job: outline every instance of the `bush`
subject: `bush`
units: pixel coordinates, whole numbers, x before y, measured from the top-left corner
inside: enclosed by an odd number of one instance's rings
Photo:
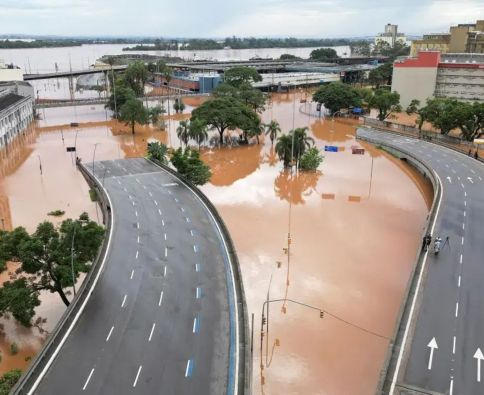
[[[168,149],[166,145],[159,142],[151,142],[153,143],[148,143],[147,148],[147,155],[149,159],[165,164],[167,163],[167,161],[166,157]]]
[[[18,345],[14,342],[13,342],[10,347],[10,350],[12,355],[16,355],[17,354],[19,350]]]
[[[90,197],[91,201],[96,202],[97,200],[97,193],[95,189],[90,189],[89,192]]]
[[[180,147],[174,153],[171,159],[171,162],[182,176],[191,182],[196,185],[202,185],[209,181],[212,174],[209,167],[201,160],[198,151],[187,148],[183,151]]]
[[[323,162],[324,156],[321,155],[316,147],[311,147],[302,156],[300,160],[300,169],[305,170],[316,170],[321,163]]]
[[[22,372],[18,369],[14,369],[7,372],[0,377],[0,395],[8,395],[21,376]]]

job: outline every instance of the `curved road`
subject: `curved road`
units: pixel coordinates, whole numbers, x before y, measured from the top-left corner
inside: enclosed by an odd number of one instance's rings
[[[80,319],[35,392],[44,395],[60,394],[230,394],[234,393],[235,365],[234,325],[232,281],[228,258],[220,233],[210,214],[195,194],[172,175],[142,158],[111,161],[96,162],[94,167],[97,178],[104,181],[104,186],[110,198],[114,218],[111,243],[102,275]],[[90,162],[86,167],[92,169]]]
[[[483,303],[484,267],[484,165],[476,160],[454,151],[428,142],[368,129],[358,129],[358,135],[388,144],[409,152],[433,168],[440,179],[442,187],[442,197],[433,235],[442,237],[445,246],[437,257],[431,252],[425,257],[426,273],[423,279],[419,301],[414,318],[414,333],[405,338],[404,359],[400,354],[400,379],[396,384],[397,394],[423,394],[484,395],[484,355],[484,313]]]

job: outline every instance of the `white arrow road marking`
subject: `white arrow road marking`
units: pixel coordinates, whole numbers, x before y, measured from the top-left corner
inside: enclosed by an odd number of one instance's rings
[[[467,178],[469,181],[469,182],[473,184],[473,179],[471,177],[467,177]]]
[[[452,184],[452,181],[450,176],[448,176],[446,177],[449,183]]]
[[[484,358],[484,356],[480,348],[479,347],[473,357],[477,359],[477,382],[480,382],[481,380],[481,360],[483,360]]]
[[[435,338],[434,336],[427,346],[428,347],[430,347],[430,352],[428,366],[428,370],[431,370],[432,368],[433,354],[435,349],[438,349],[438,346]]]

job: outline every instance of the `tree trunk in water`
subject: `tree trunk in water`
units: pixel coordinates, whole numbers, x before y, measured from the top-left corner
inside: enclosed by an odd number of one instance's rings
[[[219,137],[220,146],[223,146],[223,136],[224,130],[220,131],[219,130],[220,139]]]
[[[60,296],[65,305],[68,306],[70,305],[70,303],[65,294],[62,288],[63,287],[56,287],[56,290],[57,292]]]
[[[134,120],[131,124],[132,128],[132,133],[134,136],[135,132],[135,123]]]

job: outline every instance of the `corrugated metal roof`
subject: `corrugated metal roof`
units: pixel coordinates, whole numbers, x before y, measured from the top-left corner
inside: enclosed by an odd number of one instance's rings
[[[13,93],[9,93],[9,94],[2,96],[0,96],[0,111],[2,111],[15,104],[25,99],[25,97]]]

